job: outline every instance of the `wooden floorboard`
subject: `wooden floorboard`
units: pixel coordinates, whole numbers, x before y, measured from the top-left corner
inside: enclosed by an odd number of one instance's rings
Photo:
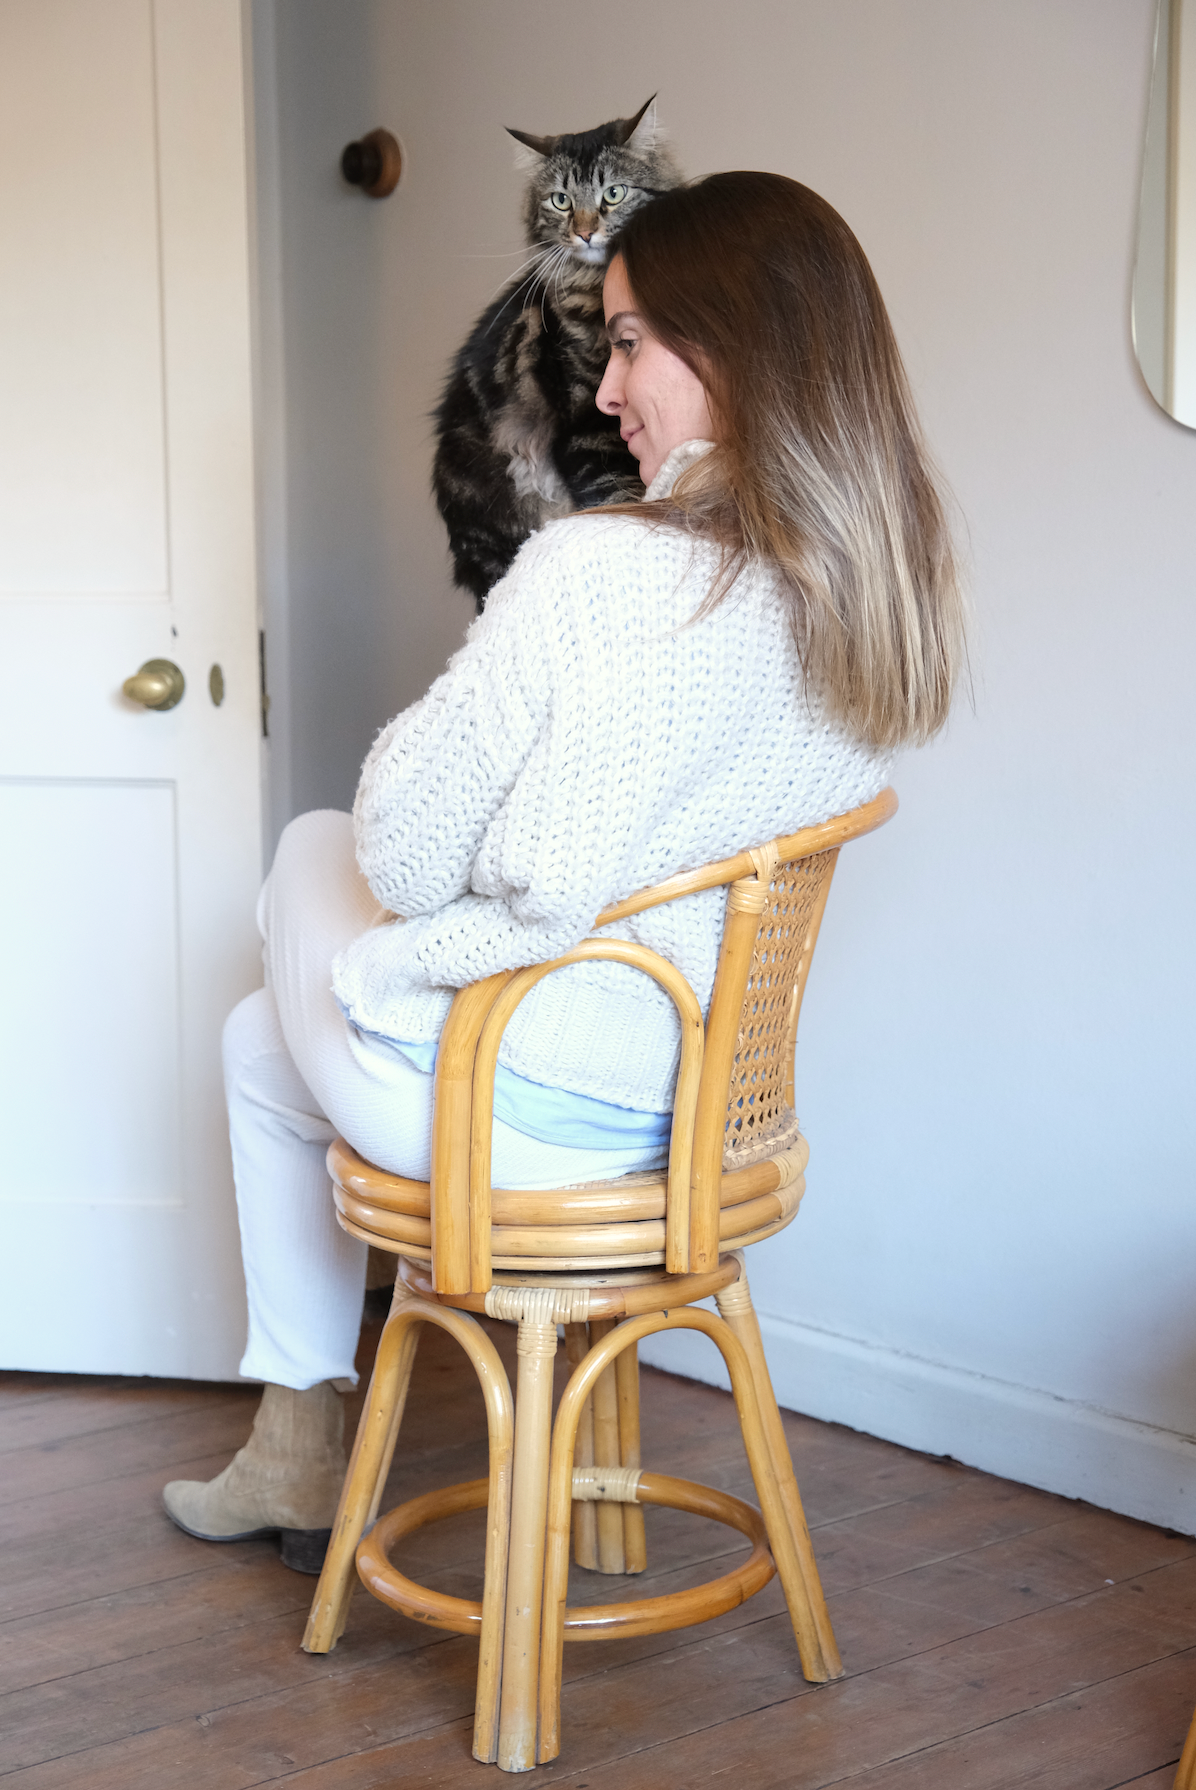
[[[1170,1784],[1196,1696],[1196,1548],[1190,1540],[831,1426],[787,1414],[785,1422],[848,1676],[827,1687],[803,1682],[778,1585],[700,1630],[566,1648],[562,1757],[524,1780],[574,1790],[816,1790],[849,1784],[856,1790],[1158,1790]],[[283,1782],[307,1790],[455,1790],[499,1778],[470,1757],[476,1643],[406,1622],[358,1590],[344,1641],[326,1658],[304,1655],[298,1645],[314,1582],[283,1569],[272,1541],[213,1547],[173,1529],[159,1507],[163,1482],[217,1472],[249,1430],[256,1394],[241,1387],[16,1373],[0,1377],[0,1778],[21,1789],[224,1790]],[[387,1502],[486,1471],[481,1395],[450,1341],[434,1331],[425,1337]],[[729,1397],[713,1389],[645,1370],[642,1397],[652,1465],[753,1497]],[[729,1530],[677,1512],[648,1509],[649,1570],[628,1589],[652,1595],[718,1575],[740,1548]],[[397,1557],[420,1577],[464,1597],[478,1595],[483,1527],[479,1512],[413,1536]],[[617,1582],[575,1572],[571,1600],[600,1603],[622,1595]],[[513,1331],[491,1327],[511,1364]],[[363,1332],[363,1366],[378,1331]]]

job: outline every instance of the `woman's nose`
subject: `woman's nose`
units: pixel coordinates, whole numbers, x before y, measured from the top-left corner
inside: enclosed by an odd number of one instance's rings
[[[623,403],[619,381],[616,357],[612,353],[596,394],[595,402],[598,408],[606,414],[617,414]]]

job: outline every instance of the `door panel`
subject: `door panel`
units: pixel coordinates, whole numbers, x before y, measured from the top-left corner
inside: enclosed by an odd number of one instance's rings
[[[0,184],[0,232],[6,268],[0,295],[0,586],[2,592],[166,594],[167,557],[160,251],[153,46],[149,0],[0,0],[0,166],[10,171]]]
[[[6,904],[9,919],[0,945],[0,980],[11,1021],[0,1036],[0,1085],[4,1090],[7,1169],[0,1199],[27,1199],[34,1188],[38,1204],[76,1201],[84,1189],[89,1205],[182,1205],[183,1192],[179,1156],[180,1077],[175,790],[170,784],[89,781],[0,783],[0,832],[14,864],[36,866],[36,874],[16,878]],[[21,1117],[37,1111],[44,1119],[36,1131]]]

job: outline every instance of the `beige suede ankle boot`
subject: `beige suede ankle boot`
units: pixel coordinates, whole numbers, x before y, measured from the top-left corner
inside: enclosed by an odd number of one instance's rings
[[[179,1527],[203,1540],[232,1541],[278,1533],[284,1563],[300,1572],[319,1573],[346,1470],[342,1398],[327,1381],[302,1391],[266,1384],[250,1438],[220,1475],[208,1482],[174,1481],[165,1486],[162,1497],[168,1514]]]

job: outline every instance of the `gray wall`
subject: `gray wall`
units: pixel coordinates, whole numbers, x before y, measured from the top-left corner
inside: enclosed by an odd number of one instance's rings
[[[266,458],[284,462],[285,516],[270,536],[291,626],[289,806],[346,801],[372,729],[424,687],[458,639],[470,606],[449,588],[442,534],[427,491],[430,409],[449,355],[516,255],[518,182],[501,128],[580,129],[638,105],[655,87],[687,170],[760,165],[801,177],[837,205],[859,234],[886,293],[928,429],[961,506],[977,613],[974,710],[963,700],[945,738],[901,767],[899,819],[844,855],[807,1001],[799,1059],[799,1102],[813,1150],[802,1218],[751,1262],[779,1391],[794,1406],[1195,1530],[1196,1329],[1191,1068],[1193,658],[1196,654],[1196,437],[1159,413],[1140,382],[1128,335],[1129,286],[1153,25],[1152,0],[761,0],[487,4],[482,0],[288,0],[278,12],[279,165],[272,199],[279,220],[285,416]],[[339,189],[334,170],[342,143],[377,122],[397,130],[410,161],[398,195],[375,205]]]
[[[282,7],[256,0],[253,9],[259,187],[259,264],[261,297],[262,529],[271,710],[273,834],[294,814],[319,806],[349,807],[361,761],[378,727],[426,688],[460,638],[473,606],[450,588],[437,516],[428,493],[430,423],[443,347],[424,347],[435,328],[435,293],[411,302],[422,255],[406,191],[386,203],[371,201],[343,185],[338,170],[343,145],[381,121],[402,132],[402,103],[379,95],[371,7],[356,0],[290,0]]]

